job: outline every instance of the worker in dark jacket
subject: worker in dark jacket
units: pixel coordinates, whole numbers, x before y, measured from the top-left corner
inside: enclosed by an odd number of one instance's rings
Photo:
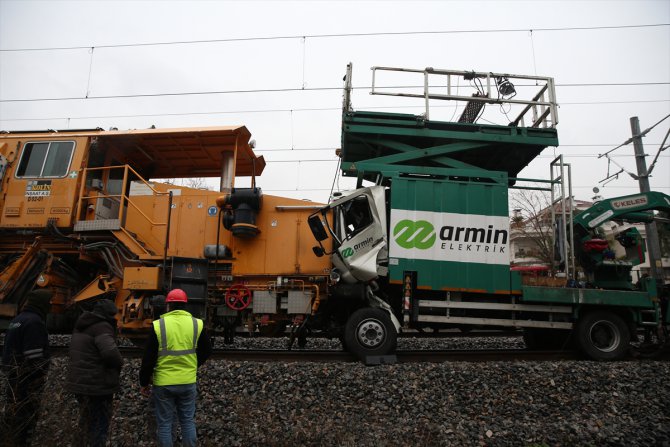
[[[202,320],[195,318],[185,310],[188,297],[182,289],[174,289],[167,294],[166,301],[168,311],[153,323],[153,330],[148,339],[140,371],[140,380],[141,392],[145,397],[151,394],[154,401],[158,443],[160,447],[173,445],[172,438],[172,429],[174,414],[178,416],[181,429],[183,446],[195,446],[197,440],[195,418],[197,368],[204,363],[211,354],[211,342]]]
[[[85,311],[76,322],[69,349],[70,361],[65,387],[67,391],[74,393],[79,404],[79,433],[77,437],[77,444],[83,446],[104,446],[106,442],[112,413],[113,394],[119,391],[119,377],[123,361],[116,343],[116,320],[117,308],[114,302],[105,299],[96,303],[92,312]]]
[[[0,438],[0,446],[20,446],[27,445],[36,423],[39,406],[49,366],[48,335],[46,325],[46,316],[50,309],[51,290],[39,289],[28,293],[23,310],[11,322],[5,335],[2,365],[8,379],[6,407],[4,416],[0,426],[1,431],[6,434]]]

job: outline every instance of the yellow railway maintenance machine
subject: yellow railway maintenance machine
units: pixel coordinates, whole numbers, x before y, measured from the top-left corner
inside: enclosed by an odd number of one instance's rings
[[[121,327],[128,334],[143,332],[157,315],[153,308],[170,289],[180,287],[188,293],[190,310],[197,316],[206,317],[210,326],[230,328],[240,323],[241,310],[250,309],[249,328],[275,328],[298,323],[318,307],[329,272],[329,260],[315,257],[312,251],[313,239],[306,219],[320,204],[262,194],[254,179],[265,170],[264,157],[256,155],[249,143],[251,133],[243,126],[206,128],[133,130],[129,131],[79,130],[0,133],[0,313],[4,326],[20,310],[26,293],[33,288],[49,288],[55,293],[48,322],[51,330],[69,331],[79,310],[102,298],[114,299],[122,314]],[[151,179],[220,177],[220,191],[208,191]],[[235,188],[236,177],[251,177],[251,187]]]

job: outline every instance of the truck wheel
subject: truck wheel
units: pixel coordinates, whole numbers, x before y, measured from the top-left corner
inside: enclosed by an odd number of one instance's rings
[[[616,360],[622,359],[626,354],[628,350],[630,341],[630,333],[628,327],[622,318],[612,312],[606,311],[594,311],[586,314],[578,321],[576,329],[577,342],[581,351],[591,359],[599,361]]]
[[[396,348],[397,342],[397,334],[394,326],[388,314],[383,310],[376,308],[364,308],[358,310],[351,315],[346,324],[344,338],[346,348],[362,360],[371,355],[384,355],[390,353]]]

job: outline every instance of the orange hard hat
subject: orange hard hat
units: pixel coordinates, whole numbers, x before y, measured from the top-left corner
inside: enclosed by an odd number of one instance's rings
[[[168,294],[166,298],[166,303],[171,302],[182,302],[186,303],[188,300],[186,293],[181,289],[172,289]]]

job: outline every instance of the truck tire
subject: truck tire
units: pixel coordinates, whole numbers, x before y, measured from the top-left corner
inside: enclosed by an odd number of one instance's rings
[[[344,337],[344,346],[352,353],[362,360],[369,356],[380,355],[385,355],[395,350],[397,343],[397,332],[387,312],[381,309],[375,308],[364,308],[358,310],[351,315],[346,323]]]
[[[630,332],[628,326],[622,318],[613,312],[607,311],[595,311],[584,314],[577,323],[576,332],[577,342],[580,349],[586,356],[593,360],[602,361],[618,360],[623,358],[628,351],[630,340]]]

